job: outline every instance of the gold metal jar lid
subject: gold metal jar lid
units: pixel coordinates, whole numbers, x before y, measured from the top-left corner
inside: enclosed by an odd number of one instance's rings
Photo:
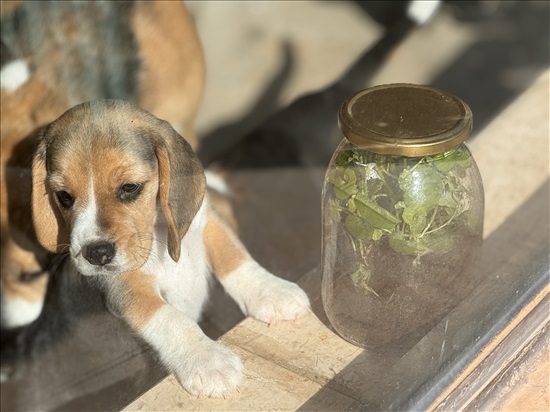
[[[472,131],[472,112],[462,100],[451,94],[432,87],[409,84],[390,84],[370,88],[354,94],[343,103],[339,111],[339,126],[345,137],[355,145],[376,153],[410,157],[427,156],[445,152],[465,141]]]

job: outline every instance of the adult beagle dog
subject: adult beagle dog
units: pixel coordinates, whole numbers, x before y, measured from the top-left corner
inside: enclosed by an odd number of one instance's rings
[[[5,1],[1,1],[1,181],[0,185],[1,269],[1,328],[11,328],[25,325],[36,319],[41,312],[47,284],[49,255],[36,241],[30,217],[31,160],[36,132],[76,104],[96,99],[114,98],[127,100],[168,121],[195,147],[197,143],[193,123],[204,89],[204,58],[194,23],[182,1],[167,2],[147,1]]]
[[[219,397],[236,388],[242,381],[243,367],[239,358],[229,349],[205,336],[197,324],[207,297],[212,273],[245,314],[267,323],[283,320],[293,320],[309,308],[308,297],[297,285],[272,275],[252,258],[235,235],[211,207],[205,189],[205,176],[200,163],[189,144],[166,122],[127,102],[119,100],[100,100],[81,104],[69,110],[47,127],[40,138],[33,162],[32,206],[37,239],[50,252],[69,252],[71,258],[63,268],[65,276],[74,276],[75,272],[96,278],[106,297],[107,306],[155,349],[164,365],[176,376],[183,387],[192,394]]]

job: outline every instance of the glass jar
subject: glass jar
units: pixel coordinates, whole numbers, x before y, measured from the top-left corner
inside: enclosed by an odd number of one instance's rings
[[[472,129],[472,112],[462,100],[446,92],[430,87],[405,84],[393,84],[370,88],[356,93],[343,103],[339,112],[339,125],[345,137],[334,154],[327,170],[322,197],[323,236],[322,253],[322,296],[324,308],[333,327],[342,337],[356,345],[367,348],[387,346],[410,348],[470,292],[474,284],[472,270],[482,239],[484,196],[480,174],[470,152],[464,143]]]

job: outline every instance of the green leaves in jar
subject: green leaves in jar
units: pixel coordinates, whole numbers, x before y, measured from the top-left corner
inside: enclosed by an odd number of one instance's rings
[[[470,225],[472,218],[468,213],[468,203],[466,199],[466,191],[461,182],[472,162],[470,153],[463,145],[447,153],[423,158],[410,158],[385,156],[355,149],[341,151],[335,161],[335,168],[329,172],[328,179],[334,191],[334,197],[329,203],[328,213],[333,221],[344,225],[360,264],[351,278],[356,285],[373,292],[367,285],[370,274],[366,257],[371,246],[375,243],[387,239],[389,246],[397,253],[419,257],[429,253],[444,254],[452,250],[454,228],[456,224]]]

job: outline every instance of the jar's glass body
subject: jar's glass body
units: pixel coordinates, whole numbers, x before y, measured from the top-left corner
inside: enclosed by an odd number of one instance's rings
[[[412,346],[471,290],[473,277],[469,274],[478,252],[482,237],[484,199],[481,179],[477,166],[464,143],[447,152],[431,156],[413,158],[376,154],[360,148],[344,139],[334,154],[327,171],[323,191],[322,297],[325,310],[333,327],[342,337],[361,347],[377,347],[392,344],[404,347]]]

